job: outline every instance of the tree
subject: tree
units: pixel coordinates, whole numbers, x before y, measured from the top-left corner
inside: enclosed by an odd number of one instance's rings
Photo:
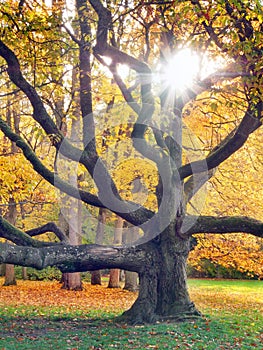
[[[106,208],[131,224],[140,228],[140,238],[131,245],[122,246],[84,245],[64,245],[67,240],[54,224],[47,227],[61,237],[62,243],[48,243],[31,238],[44,228],[26,233],[0,218],[0,235],[16,244],[1,244],[0,261],[34,267],[41,269],[47,266],[57,266],[64,272],[71,272],[115,268],[138,272],[140,282],[138,299],[122,317],[130,322],[150,322],[199,316],[199,312],[191,301],[188,293],[185,269],[192,235],[199,233],[249,233],[259,237],[263,237],[263,224],[260,219],[241,216],[230,216],[194,215],[190,210],[201,189],[213,177],[216,168],[241,148],[262,123],[262,22],[263,16],[260,2],[215,1],[208,4],[203,1],[151,1],[144,3],[135,1],[130,9],[127,2],[106,2],[77,0],[78,21],[64,23],[63,39],[59,40],[61,32],[57,32],[57,23],[64,20],[60,17],[49,17],[48,9],[29,7],[22,1],[14,13],[5,4],[1,21],[13,24],[4,28],[0,48],[5,79],[10,81],[23,92],[32,105],[32,117],[46,133],[59,154],[81,165],[93,180],[95,189],[90,191],[72,185],[45,165],[24,139],[8,126],[4,118],[0,118],[0,130],[21,149],[25,157],[42,177],[61,191],[93,207]],[[32,71],[37,79],[41,61],[36,61],[34,67],[26,65],[30,60],[21,51],[16,39],[23,38],[24,50],[28,52],[28,42],[32,41],[32,36],[37,39],[39,50],[45,49],[45,57],[52,56],[60,44],[64,50],[77,51],[80,73],[78,78],[81,115],[82,147],[78,147],[70,142],[56,126],[52,112],[45,103],[45,81],[49,76],[47,67],[40,72],[39,79],[45,79],[39,84],[33,84],[31,77]],[[152,208],[147,203],[135,202],[132,196],[125,196],[118,185],[109,164],[97,146],[97,131],[103,123],[103,117],[110,119],[115,127],[117,118],[122,119],[126,114],[126,122],[133,125],[129,146],[134,150],[135,158],[145,161],[157,175],[157,184],[154,192],[156,207]],[[223,119],[234,118],[234,126],[222,130],[221,137],[214,146],[207,142],[202,152],[193,134],[183,124],[183,119],[194,119],[197,109],[208,110],[205,116],[207,121],[210,113],[216,113]],[[169,85],[164,67],[169,67],[169,59],[184,49],[200,55],[199,65],[207,68],[200,71],[190,86],[177,86],[180,71]],[[115,88],[110,90],[115,106],[109,111],[103,113],[103,81],[95,80],[92,86],[90,69],[88,65],[91,48],[96,61],[109,70],[127,105],[123,107],[116,105],[118,94]],[[160,91],[158,96],[154,95],[154,69],[159,63],[161,67],[158,80]],[[131,81],[121,77],[120,65],[127,65],[131,71]],[[100,108],[97,115],[92,111],[95,100]],[[208,70],[208,61],[215,61],[212,72]],[[96,37],[87,25],[96,25]],[[70,30],[70,25],[80,27],[80,32]],[[96,94],[97,87],[101,88],[101,94]],[[46,45],[47,32],[50,39]],[[113,126],[111,136],[115,135]],[[91,100],[93,90],[95,94]]]

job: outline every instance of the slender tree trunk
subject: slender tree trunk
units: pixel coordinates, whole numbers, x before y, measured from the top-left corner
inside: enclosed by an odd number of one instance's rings
[[[14,265],[10,264],[6,264],[5,269],[5,280],[3,286],[7,286],[16,285],[17,283],[16,284],[15,272]]]
[[[138,273],[131,271],[124,271],[125,277],[125,281],[124,290],[133,291],[133,292],[138,290]],[[138,227],[132,226],[134,227],[130,227],[125,234],[124,241],[126,243],[131,243],[137,240],[139,237]]]
[[[5,280],[3,285],[5,286],[16,285],[15,270],[14,265],[8,264],[6,264],[5,269]],[[13,198],[12,197],[9,201],[8,211],[6,215],[5,216],[8,221],[13,225],[15,225],[17,217],[17,211],[16,204]]]
[[[24,280],[28,280],[27,269],[26,267],[22,267],[22,279]]]
[[[81,238],[80,234],[81,230],[81,202],[78,200],[71,198],[70,197],[69,220],[69,240],[72,245],[77,245],[81,243]],[[79,291],[83,289],[81,278],[81,274],[79,272],[75,272],[73,273],[64,273],[63,276],[63,282],[62,289],[72,290]]]
[[[106,222],[106,209],[100,208],[99,211],[98,219],[98,223],[96,233],[95,243],[98,244],[102,244],[103,242],[104,234],[104,230]],[[91,284],[94,285],[101,285],[101,272],[100,270],[96,270],[91,272]]]
[[[114,245],[118,245],[122,243],[122,235],[123,223],[123,219],[119,217],[118,216],[115,224],[114,237]],[[119,283],[120,279],[120,270],[118,269],[111,269],[110,272],[110,277],[109,279],[108,288],[118,288],[120,287]]]
[[[126,290],[134,292],[138,290],[138,273],[130,271],[125,271],[125,284],[123,289]]]
[[[5,274],[5,264],[1,264],[0,267],[0,276],[4,276]]]

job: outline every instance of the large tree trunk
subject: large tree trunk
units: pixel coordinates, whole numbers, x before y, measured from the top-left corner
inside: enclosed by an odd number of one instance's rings
[[[182,239],[176,235],[175,228],[175,224],[171,223],[160,236],[156,248],[156,254],[153,254],[152,266],[146,267],[144,272],[139,274],[140,281],[138,298],[132,307],[122,315],[122,318],[130,323],[139,323],[172,320],[182,320],[188,318],[193,318],[201,315],[194,304],[190,299],[187,286],[186,263],[189,251],[189,239]]]

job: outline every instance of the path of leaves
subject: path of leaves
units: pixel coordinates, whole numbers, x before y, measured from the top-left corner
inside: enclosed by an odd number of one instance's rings
[[[84,290],[74,292],[61,289],[61,284],[56,281],[49,282],[35,281],[26,281],[18,280],[17,286],[2,287],[4,279],[0,278],[0,305],[5,306],[9,305],[16,306],[50,306],[63,307],[64,310],[69,311],[73,309],[85,310],[94,309],[118,313],[130,307],[137,297],[137,293],[129,292],[118,288],[111,289],[106,287],[106,285],[100,286],[93,286],[87,282],[83,282]],[[245,309],[249,308],[263,311],[263,302],[262,298],[263,292],[248,290],[243,295],[238,291],[227,289],[222,289],[217,294],[214,289],[210,291],[208,287],[199,288],[191,287],[190,290],[191,297],[197,305],[199,309],[215,308],[228,310]]]
[[[137,294],[120,289],[111,289],[104,286],[93,286],[86,282],[83,283],[84,287],[84,291],[78,291],[74,292],[61,289],[61,285],[59,282],[25,281],[18,281],[16,286],[2,287],[2,279],[0,279],[0,305],[24,306],[48,306],[65,307],[65,312],[75,308],[82,310],[96,309],[117,312],[129,308],[137,297]]]

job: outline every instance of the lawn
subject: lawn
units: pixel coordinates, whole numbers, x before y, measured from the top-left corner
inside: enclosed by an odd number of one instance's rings
[[[129,307],[136,298],[136,294],[118,289],[111,290],[103,286],[94,286],[84,283],[85,290],[81,292],[71,292],[60,289],[59,282],[32,282],[18,281],[18,287],[1,287],[4,281],[0,278],[0,350],[29,349],[45,350],[50,349],[68,350],[109,349],[222,349],[263,349],[263,281],[228,281],[206,280],[189,280],[190,295],[204,315],[202,320],[174,324],[172,323],[130,327],[116,322],[114,317]]]

